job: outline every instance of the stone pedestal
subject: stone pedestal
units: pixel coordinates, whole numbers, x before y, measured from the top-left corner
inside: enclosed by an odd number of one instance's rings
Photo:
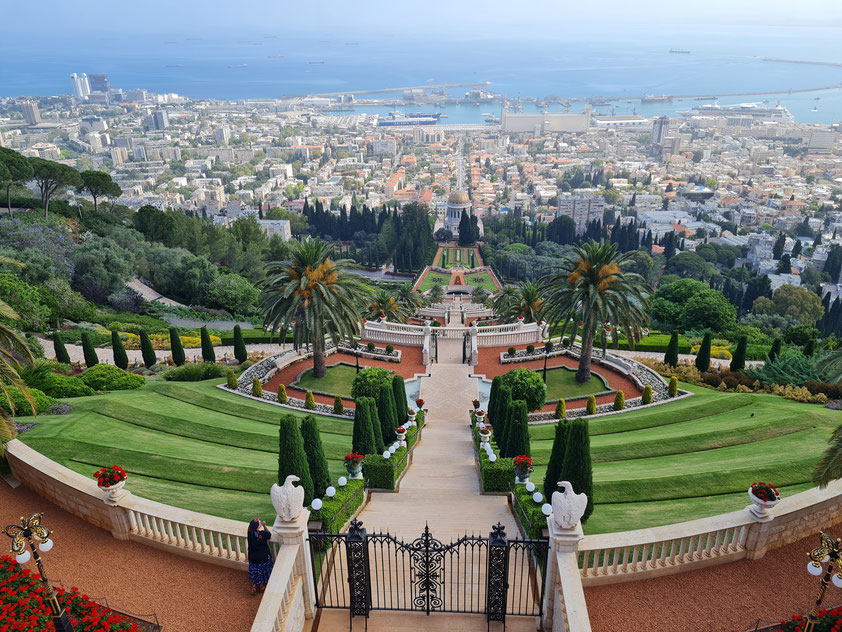
[[[315,618],[316,608],[315,591],[313,577],[312,564],[307,537],[310,512],[304,508],[297,517],[290,521],[284,521],[277,517],[273,525],[272,530],[276,536],[281,547],[297,547],[295,566],[295,576],[301,578],[305,618],[310,619]]]

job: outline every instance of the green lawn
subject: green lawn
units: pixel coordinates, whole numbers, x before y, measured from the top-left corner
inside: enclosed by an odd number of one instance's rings
[[[179,383],[151,380],[140,389],[69,400],[75,409],[67,416],[41,416],[36,418],[37,427],[19,437],[22,441],[49,457],[88,477],[102,465],[120,464],[130,474],[128,489],[150,499],[188,509],[234,519],[249,520],[256,516],[269,520],[275,517],[268,493],[277,476],[277,431],[280,415],[290,413],[300,420],[307,414],[246,399],[214,388],[221,380],[192,383]],[[331,475],[334,480],[344,473],[343,458],[350,448],[353,422],[317,415],[318,424]]]
[[[760,480],[772,482],[787,495],[808,489],[811,471],[823,452],[832,431],[842,423],[842,415],[817,405],[801,404],[771,395],[722,393],[682,383],[681,388],[695,392],[695,397],[650,409],[592,420],[590,424],[594,479],[595,511],[585,526],[586,533],[598,533],[650,527],[741,509],[749,503],[746,491],[751,483]],[[532,454],[535,464],[533,479],[538,485],[542,482],[551,451],[554,425],[530,427]]]
[[[423,292],[430,289],[436,284],[444,286],[449,284],[451,277],[449,274],[435,272],[431,270],[427,274],[424,280],[416,291]]]
[[[475,249],[468,247],[447,247],[442,250],[435,262],[434,265],[447,268],[460,267],[473,268],[470,253]],[[478,265],[479,261],[475,252],[473,264]]]
[[[611,390],[597,374],[593,373],[589,381],[585,383],[578,383],[575,378],[576,370],[565,367],[556,367],[547,369],[547,402],[555,402],[562,398],[568,399],[586,396],[592,394],[605,392]]]
[[[309,369],[300,376],[292,385],[302,389],[317,391],[333,395],[337,394],[346,398],[350,398],[352,382],[356,375],[356,367],[345,364],[338,364],[336,365],[327,367],[325,378],[318,379],[313,376],[313,369]]]
[[[488,272],[480,272],[482,273],[466,274],[465,277],[466,284],[481,287],[489,292],[496,293],[498,289]]]

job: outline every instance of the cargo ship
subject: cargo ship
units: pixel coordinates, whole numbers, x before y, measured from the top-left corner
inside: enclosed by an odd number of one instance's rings
[[[653,95],[645,95],[640,99],[644,103],[651,103],[672,102],[674,97],[667,95],[663,95],[659,96]]]
[[[393,112],[385,117],[378,119],[377,126],[410,126],[433,125],[437,124],[440,115],[436,114],[427,114],[417,113],[405,115],[397,112]]]

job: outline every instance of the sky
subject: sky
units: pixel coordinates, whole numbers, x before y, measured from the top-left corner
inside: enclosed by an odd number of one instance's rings
[[[131,2],[108,0],[42,0],[38,2],[17,2],[9,0],[3,10],[4,22],[15,25],[12,33],[38,35],[74,32],[118,35],[122,33],[179,33],[202,31],[216,34],[232,31],[255,30],[262,34],[292,30],[318,33],[327,29],[364,35],[367,30],[411,30],[463,31],[475,35],[531,30],[545,32],[568,28],[573,25],[605,22],[632,25],[715,23],[788,24],[842,27],[842,2],[837,0],[706,0],[702,3],[677,0],[602,0],[595,4],[578,0],[426,0],[403,2],[395,0],[313,0],[306,2],[275,0],[148,0]]]

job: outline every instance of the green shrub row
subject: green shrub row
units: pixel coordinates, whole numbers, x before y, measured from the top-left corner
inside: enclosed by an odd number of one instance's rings
[[[162,374],[163,378],[168,381],[181,381],[192,382],[218,378],[224,375],[226,368],[224,365],[205,362],[192,364],[185,364],[179,367],[169,369]]]
[[[322,508],[317,511],[312,511],[310,519],[321,521],[325,532],[330,533],[339,533],[351,517],[361,505],[365,498],[364,480],[349,480],[344,487],[333,486],[337,489],[333,498],[322,497]]]
[[[79,375],[79,379],[85,384],[96,391],[108,391],[129,390],[138,388],[146,382],[143,376],[130,373],[112,365],[102,364],[96,364]]]
[[[407,448],[399,448],[386,460],[382,455],[374,454],[367,455],[363,463],[363,472],[369,488],[373,488],[394,490],[401,474],[407,467],[409,460],[408,452],[417,441],[418,427],[411,427],[407,433]]]
[[[543,536],[543,529],[547,526],[546,517],[541,510],[541,505],[534,502],[532,497],[535,492],[531,492],[527,491],[525,485],[513,485],[514,489],[513,491],[515,498],[512,503],[519,520],[528,538],[539,539]],[[543,502],[549,502],[545,498]]]
[[[9,414],[13,414],[18,417],[29,416],[33,415],[32,407],[30,403],[19,389],[13,386],[8,386],[8,398],[0,393],[0,406]],[[55,402],[53,398],[47,395],[37,388],[30,388],[29,391],[35,406],[35,412],[39,414]],[[14,408],[14,412],[12,412],[12,407],[9,402],[10,398]]]

